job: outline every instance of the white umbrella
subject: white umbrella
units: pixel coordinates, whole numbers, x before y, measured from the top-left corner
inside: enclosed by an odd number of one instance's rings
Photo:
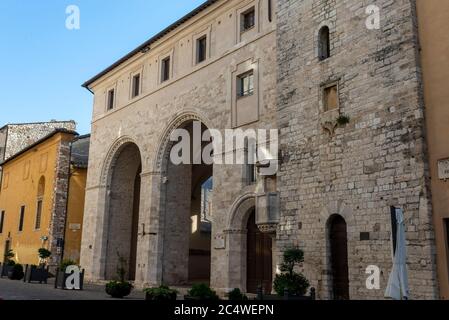
[[[396,247],[395,254],[393,258],[393,268],[390,274],[388,284],[385,293],[385,298],[391,298],[395,300],[407,300],[409,296],[408,276],[407,272],[406,257],[406,251],[405,228],[404,217],[402,209],[395,209],[396,221],[397,225],[396,242]]]

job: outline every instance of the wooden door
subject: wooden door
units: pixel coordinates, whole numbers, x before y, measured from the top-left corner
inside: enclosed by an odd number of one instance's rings
[[[265,294],[271,293],[272,287],[272,240],[270,236],[261,232],[258,228],[255,222],[255,213],[254,210],[248,220],[247,229],[247,292],[252,293],[257,293],[257,289],[259,285],[262,285]]]
[[[336,300],[349,300],[349,287],[348,262],[347,239],[347,229],[345,220],[340,216],[335,216],[332,220],[330,226],[330,236],[331,256],[331,260],[333,280],[333,298]]]

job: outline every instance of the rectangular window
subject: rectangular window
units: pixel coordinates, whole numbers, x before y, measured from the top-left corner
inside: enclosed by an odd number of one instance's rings
[[[161,69],[161,83],[170,79],[170,57],[168,57],[162,60]]]
[[[42,200],[38,200],[37,204],[36,219],[35,224],[35,228],[36,230],[40,229],[41,225],[42,207],[43,203]]]
[[[254,74],[252,70],[251,71],[246,73],[239,76],[238,75],[237,81],[238,97],[244,97],[252,95],[254,92]]]
[[[257,149],[257,145],[255,141],[251,139],[247,140],[245,140],[245,153],[246,175],[246,184],[249,185],[256,183],[257,175],[256,159]]]
[[[5,216],[5,211],[1,211],[0,216],[0,234],[3,233],[3,229]]]
[[[19,227],[19,232],[23,231],[24,221],[25,210],[25,206],[22,206],[20,210]]]
[[[197,40],[197,63],[200,63],[206,60],[207,50],[207,38],[205,35]]]
[[[243,13],[241,17],[242,25],[241,32],[244,32],[254,27],[255,25],[255,9],[253,6],[252,8]]]
[[[134,98],[140,95],[140,78],[141,78],[140,74],[137,74],[132,77],[132,98]]]
[[[324,111],[328,111],[336,109],[338,109],[339,105],[338,90],[337,84],[332,86],[324,88],[323,97],[323,101]]]
[[[115,94],[115,90],[113,89],[112,89],[108,91],[107,104],[107,108],[108,110],[112,110],[114,107]]]

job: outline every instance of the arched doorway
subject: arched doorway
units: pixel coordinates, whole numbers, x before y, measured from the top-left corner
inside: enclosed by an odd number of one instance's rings
[[[189,285],[193,283],[209,283],[211,266],[211,232],[213,220],[212,204],[213,182],[213,165],[204,163],[201,157],[204,148],[208,143],[193,141],[194,137],[201,137],[207,127],[199,121],[187,120],[176,129],[182,129],[188,132],[189,145],[190,151],[178,147],[179,140],[168,144],[162,165],[162,172],[163,180],[161,190],[161,211],[164,216],[164,231],[162,273],[162,282],[168,285]],[[189,161],[176,164],[171,160],[171,152],[176,147],[176,156],[182,156],[184,152],[189,152]],[[199,130],[199,135],[193,132]]]
[[[124,268],[126,273],[125,277],[129,280],[135,280],[136,272],[137,243],[138,233],[140,198],[141,155],[138,147],[133,143],[127,143],[118,150],[111,164],[109,176],[107,199],[108,226],[105,277],[105,279],[112,279],[117,277],[117,268]]]
[[[329,229],[330,256],[330,260],[332,272],[332,287],[333,299],[338,300],[349,300],[349,283],[348,260],[347,231],[347,226],[345,221],[341,215],[334,215],[330,218],[328,227]]]
[[[247,293],[257,293],[258,286],[262,286],[264,293],[271,293],[272,287],[272,240],[270,235],[261,232],[256,224],[255,215],[255,211],[253,208],[247,223]]]

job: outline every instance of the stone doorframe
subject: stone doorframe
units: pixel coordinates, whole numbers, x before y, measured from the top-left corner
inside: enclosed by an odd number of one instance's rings
[[[328,205],[323,207],[320,213],[321,219],[320,218],[323,232],[323,243],[325,243],[325,250],[322,251],[322,266],[324,266],[324,270],[318,270],[322,277],[322,281],[321,292],[318,292],[319,297],[322,299],[328,300],[332,299],[332,293],[333,289],[332,282],[331,249],[330,238],[329,222],[332,216],[339,215],[344,219],[347,225],[348,249],[348,257],[350,257],[351,248],[353,247],[353,240],[356,240],[355,233],[355,226],[353,213],[351,208],[346,205],[343,201],[331,201]],[[349,265],[348,275],[351,280],[351,270]],[[351,294],[351,286],[350,288],[350,296]]]
[[[256,204],[256,193],[247,193],[236,200],[229,211],[227,228],[224,232],[227,240],[228,256],[228,289],[239,288],[244,292],[246,292],[247,282],[247,268],[246,264],[247,258],[247,222],[250,215]]]

